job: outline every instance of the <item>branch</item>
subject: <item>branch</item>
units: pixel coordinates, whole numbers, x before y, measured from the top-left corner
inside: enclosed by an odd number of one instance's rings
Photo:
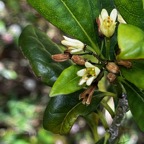
[[[112,143],[110,144],[114,143],[115,140],[118,136],[119,132],[119,128],[121,125],[121,121],[122,123],[123,118],[128,110],[129,110],[128,103],[127,98],[126,100],[127,95],[124,93],[123,93],[121,98],[119,99],[118,104],[116,111],[116,114],[110,127],[108,131],[110,134],[109,143]]]

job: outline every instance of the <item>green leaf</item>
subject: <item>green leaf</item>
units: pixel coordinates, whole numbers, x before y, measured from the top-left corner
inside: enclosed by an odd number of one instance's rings
[[[21,48],[21,50],[25,56],[29,61],[33,70],[36,75],[37,76],[41,78],[41,80],[50,86],[52,86],[55,81],[60,74],[62,70],[70,65],[70,63],[68,62],[60,63],[56,63],[51,59],[51,55],[54,54],[61,53],[61,52],[58,46],[51,41],[44,33],[37,29],[32,26],[27,26],[23,31],[19,39],[19,44]]]
[[[105,143],[105,137],[103,137],[95,144],[110,144],[109,141],[106,141]]]
[[[93,47],[95,51],[96,51],[99,55],[100,51],[97,46],[96,39],[96,33],[94,24],[96,24],[95,20],[99,13],[99,10],[97,6],[100,3],[94,0],[50,0],[52,1],[44,0],[27,0],[31,6],[35,8],[38,12],[50,22],[63,31],[73,37],[80,40],[89,45]]]
[[[120,49],[120,53],[117,55],[117,59],[121,59],[125,60],[130,59],[144,59],[144,32],[142,30],[135,26],[127,24],[120,24],[118,28],[118,44]]]
[[[102,98],[107,95],[111,95],[111,93],[108,93],[96,92],[93,97],[90,105],[87,106],[82,104],[82,103],[79,99],[79,94],[83,91],[79,91],[72,94],[66,95],[68,96],[63,96],[63,95],[51,98],[49,102],[45,111],[43,121],[43,125],[46,130],[51,131],[54,133],[63,134],[67,134],[70,130],[76,120],[79,116],[85,116],[91,113],[92,112],[96,111],[97,108]]]
[[[128,98],[128,103],[131,111],[134,118],[134,119],[142,131],[144,131],[144,110],[143,112],[144,108],[144,93],[139,89],[133,85],[126,83],[125,82],[125,87],[127,92]]]
[[[136,26],[144,30],[144,1],[142,0],[134,0],[136,1],[128,0],[114,0],[115,2],[116,7],[124,19],[128,24],[131,24]]]
[[[83,86],[80,86],[78,85],[80,78],[81,77],[77,76],[77,71],[78,71],[83,68],[81,66],[73,65],[64,70],[58,78],[56,82],[54,84],[51,90],[50,95],[51,96],[56,96],[62,94],[69,94],[79,90],[82,89]]]
[[[110,16],[111,11],[115,8],[114,1],[112,0],[100,0],[101,5],[100,6],[102,11],[102,9],[106,9],[108,12]]]
[[[144,89],[144,77],[143,79],[144,73],[144,61],[137,61],[132,63],[132,68],[129,69],[121,67],[121,72],[122,74],[125,78],[126,79],[130,82],[132,83],[139,88]]]

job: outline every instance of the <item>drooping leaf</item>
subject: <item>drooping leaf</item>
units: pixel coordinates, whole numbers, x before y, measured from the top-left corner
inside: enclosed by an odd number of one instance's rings
[[[93,97],[92,100],[91,104],[87,106],[82,104],[82,103],[79,99],[79,94],[83,91],[79,91],[74,93],[66,96],[63,95],[51,98],[48,104],[44,114],[43,123],[45,129],[54,133],[63,134],[67,134],[70,130],[76,120],[79,116],[85,116],[92,112],[94,112],[97,108],[102,98],[107,95],[111,95],[111,93],[108,93],[96,92]]]
[[[77,71],[83,68],[81,66],[73,65],[64,70],[58,78],[56,82],[54,84],[51,90],[50,95],[51,96],[55,96],[63,94],[69,94],[79,90],[82,89],[82,88],[83,87],[78,85],[80,78],[77,74]]]
[[[144,30],[144,1],[142,0],[134,0],[136,1],[132,0],[134,1],[130,0],[114,0],[115,2],[116,7],[124,19],[128,24],[131,24],[136,26]]]
[[[89,45],[93,47],[97,53],[101,53],[100,52],[97,46],[96,39],[96,32],[94,26],[96,24],[95,20],[97,16],[98,18],[99,12],[99,8],[98,10],[97,5],[99,5],[99,1],[91,0],[72,0],[74,1],[66,0],[50,0],[52,1],[44,0],[27,0],[31,6],[35,8],[38,12],[50,22],[63,31],[73,37],[80,40]]]
[[[131,111],[134,118],[134,119],[142,131],[144,131],[144,110],[143,112],[144,108],[144,92],[143,92],[135,86],[131,84],[127,83],[124,84],[126,85],[124,85],[126,89],[128,97],[128,103]]]
[[[118,44],[120,49],[120,53],[117,55],[117,59],[121,59],[125,60],[132,59],[144,59],[144,31],[143,31],[137,27],[132,25],[126,24],[120,24],[118,28]]]
[[[69,66],[70,64],[69,62],[65,62],[61,64],[60,63],[56,63],[51,59],[51,55],[54,54],[60,53],[61,52],[58,46],[51,41],[44,33],[30,25],[31,26],[27,26],[23,31],[19,39],[19,44],[22,51],[24,55],[29,61],[33,70],[36,75],[37,76],[41,78],[43,82],[47,83],[51,87],[63,69]]]
[[[130,82],[132,83],[139,88],[144,89],[144,77],[143,79],[144,75],[144,61],[140,60],[142,61],[138,61],[132,62],[132,68],[129,69],[125,68],[122,67],[121,70],[122,75]]]

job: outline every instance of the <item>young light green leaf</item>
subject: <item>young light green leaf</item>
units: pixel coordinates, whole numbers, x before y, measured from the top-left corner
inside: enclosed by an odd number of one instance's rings
[[[144,31],[143,31],[139,28],[135,26],[127,24],[120,24],[118,28],[118,43],[120,51],[121,52],[117,55],[117,59],[121,59],[125,60],[132,59],[144,59]]]
[[[117,8],[119,12],[127,23],[130,24],[134,25],[144,30],[144,6],[143,8],[144,4],[143,5],[144,1],[142,0],[133,1],[129,0],[114,0],[116,7]]]
[[[83,68],[81,66],[73,65],[69,67],[62,72],[54,84],[50,92],[50,96],[53,97],[51,96],[56,96],[62,94],[69,94],[79,90],[82,89],[83,86],[79,86],[78,84],[80,79],[81,78],[77,76],[77,71]]]
[[[52,86],[55,81],[60,74],[62,70],[70,65],[70,63],[68,62],[60,63],[56,63],[51,59],[51,55],[54,54],[60,53],[61,52],[58,46],[51,41],[47,36],[46,34],[37,29],[30,25],[23,30],[23,31],[19,39],[19,43],[21,50],[25,56],[29,61],[33,70],[36,75],[37,76],[41,78],[43,82],[44,82],[50,86]]]
[[[144,89],[144,77],[143,79],[144,73],[144,61],[140,60],[142,61],[138,61],[132,62],[132,68],[128,69],[123,67],[121,67],[121,72],[122,74],[125,78],[126,79],[130,82],[132,83],[139,88]]]
[[[75,38],[93,47],[95,51],[96,51],[99,55],[100,51],[98,48],[96,41],[96,31],[94,27],[95,21],[98,16],[99,12],[99,8],[95,9],[92,8],[96,8],[99,3],[94,0],[49,0],[51,1],[43,0],[27,0],[31,6],[32,6],[49,21],[56,26],[66,33]],[[83,14],[86,10],[86,12],[83,16]]]
[[[93,97],[90,105],[87,106],[82,104],[82,103],[79,99],[79,94],[83,92],[81,91],[79,91],[72,94],[67,95],[63,95],[51,98],[49,102],[45,111],[43,121],[43,125],[45,129],[54,133],[61,134],[65,134],[69,133],[70,130],[76,120],[79,116],[85,116],[85,117],[92,112],[96,111],[97,108],[100,102],[104,96],[109,96],[112,94],[110,93],[96,92]]]
[[[125,85],[124,85],[126,89],[128,97],[128,101],[130,109],[135,120],[138,125],[143,132],[144,130],[144,110],[143,112],[144,108],[144,93],[139,89],[133,85],[129,84],[130,83],[125,83]]]

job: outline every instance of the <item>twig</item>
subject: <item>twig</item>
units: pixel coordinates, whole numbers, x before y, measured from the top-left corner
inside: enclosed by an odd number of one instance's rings
[[[118,136],[119,132],[119,128],[121,125],[121,121],[122,123],[123,118],[128,110],[129,110],[128,103],[127,98],[126,100],[127,95],[124,93],[123,93],[121,98],[119,99],[118,104],[116,111],[116,114],[110,127],[108,131],[110,134],[109,143],[112,144],[113,144],[115,140]]]

